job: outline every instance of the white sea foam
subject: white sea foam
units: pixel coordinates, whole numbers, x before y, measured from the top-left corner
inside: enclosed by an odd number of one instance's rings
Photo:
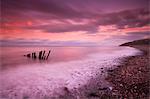
[[[117,58],[129,56],[134,55],[139,53],[139,51],[133,48],[127,47],[125,48],[120,50],[114,51],[111,53],[103,53],[105,54],[99,53],[91,54],[87,56],[87,58],[81,60],[77,60],[66,62],[62,62],[51,64],[36,64],[28,66],[20,66],[20,67],[4,71],[1,71],[0,75],[0,80],[1,84],[0,89],[0,98],[13,99],[20,99],[24,98],[35,99],[41,99],[48,98],[57,97],[57,95],[63,95],[65,94],[64,89],[66,87],[70,90],[74,88],[77,88],[87,83],[88,79],[89,80],[97,74],[101,74],[100,68],[108,68],[113,66],[114,65],[118,65],[118,61],[116,61]]]

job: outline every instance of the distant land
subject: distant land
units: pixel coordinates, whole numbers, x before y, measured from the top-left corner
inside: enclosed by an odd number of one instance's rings
[[[120,45],[121,46],[126,46],[139,45],[150,45],[150,38],[145,39],[137,40],[125,43]]]

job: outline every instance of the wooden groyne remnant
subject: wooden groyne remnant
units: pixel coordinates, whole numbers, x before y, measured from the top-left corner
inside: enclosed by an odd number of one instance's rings
[[[39,54],[36,54],[36,52],[30,53],[26,55],[24,55],[25,57],[35,59],[44,60],[48,60],[48,58],[51,52],[51,51],[50,49],[46,57],[45,52],[47,51],[43,50],[45,51],[40,51]]]

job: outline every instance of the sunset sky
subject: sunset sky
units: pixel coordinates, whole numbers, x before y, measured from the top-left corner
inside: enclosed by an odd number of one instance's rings
[[[117,45],[125,42],[143,38],[147,38],[149,35],[150,25],[149,4],[149,0],[1,0],[1,14],[0,18],[1,28],[0,32],[1,34],[0,39],[3,45],[31,45],[66,46],[86,46],[113,45]]]

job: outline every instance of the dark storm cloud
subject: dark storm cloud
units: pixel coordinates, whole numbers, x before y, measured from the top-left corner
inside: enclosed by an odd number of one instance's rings
[[[129,41],[132,40],[141,39],[146,38],[150,38],[150,31],[145,31],[147,32],[129,32],[125,34],[127,35],[119,35],[111,37],[114,39],[120,38],[118,39],[129,40]]]
[[[129,33],[128,32],[126,38],[124,37],[126,39],[132,40],[132,39],[142,39],[142,38],[145,38],[145,37],[148,38],[149,37],[150,38],[150,31],[147,31],[147,32],[129,32]],[[123,37],[122,38],[123,38]]]
[[[149,14],[149,10],[147,9],[133,9],[135,10],[130,10],[122,11],[117,13],[113,13],[102,15],[101,19],[98,21],[98,24],[101,25],[115,25],[120,29],[122,29],[126,27],[128,28],[135,27],[141,27],[149,24],[150,18]]]
[[[33,12],[45,14],[50,16],[51,17],[60,17],[64,18],[77,17],[81,16],[84,17],[85,12],[81,12],[83,13],[79,12],[83,10],[79,9],[76,9],[80,6],[76,6],[81,3],[75,2],[75,5],[68,0],[64,1],[65,0],[1,0],[1,5],[3,9],[2,11],[2,15],[6,16],[9,15],[11,16],[12,15],[16,16],[28,12],[27,14],[33,14],[31,13],[30,12]],[[91,14],[87,15],[90,16],[90,15]],[[29,15],[25,15],[27,16]]]
[[[44,32],[57,33],[69,32],[76,31],[88,31],[89,33],[92,32],[96,32],[97,31],[97,27],[98,26],[89,24],[83,25],[76,25],[68,24],[65,24],[61,25],[38,25],[30,27],[23,27],[27,29],[38,30],[43,30]]]
[[[143,7],[148,7],[148,0],[1,0],[1,5],[3,9],[2,12],[3,15],[7,14],[10,15],[21,15],[19,14],[24,13],[31,14],[26,12],[31,11],[33,11],[41,13],[47,13],[47,14],[59,17],[59,16],[64,17],[81,17],[85,16],[87,17],[92,15],[99,14],[103,11],[106,12],[111,12],[121,10],[136,8]]]
[[[34,22],[34,19],[38,19],[44,22],[48,22],[49,20],[49,24],[44,25],[40,23],[35,24],[37,25],[31,26],[18,26],[19,28],[35,30],[37,29],[48,32],[52,33],[59,33],[75,31],[87,31],[88,33],[92,32],[94,33],[98,31],[98,27],[101,25],[115,25],[120,29],[124,28],[137,27],[141,27],[149,24],[149,18],[148,13],[149,15],[148,4],[148,0],[1,0],[2,12],[2,17],[3,17],[1,21],[6,22],[21,20],[32,19]],[[85,19],[89,21],[88,23],[82,25],[78,25],[67,22],[66,21],[67,18],[76,22],[79,22]],[[51,24],[50,20],[54,20],[54,19],[58,21],[62,21],[65,23],[57,25]],[[135,9],[136,10],[131,10],[131,9]],[[91,20],[95,20],[94,22]]]
[[[98,31],[98,27],[100,26],[115,25],[116,25],[118,29],[131,28],[141,27],[149,25],[150,23],[149,11],[146,9],[136,9],[132,10],[128,10],[115,13],[104,14],[99,16],[99,18],[93,18],[94,22],[89,20],[89,22],[85,24],[79,25],[81,24],[72,24],[64,20],[63,23],[64,24],[60,24],[52,25],[54,24],[41,25],[37,25],[30,27],[25,27],[23,28],[30,29],[37,30],[35,29],[41,30],[52,33],[52,32],[55,33],[72,32],[73,31],[87,31],[87,33],[96,33]],[[81,21],[82,23],[82,18]]]

